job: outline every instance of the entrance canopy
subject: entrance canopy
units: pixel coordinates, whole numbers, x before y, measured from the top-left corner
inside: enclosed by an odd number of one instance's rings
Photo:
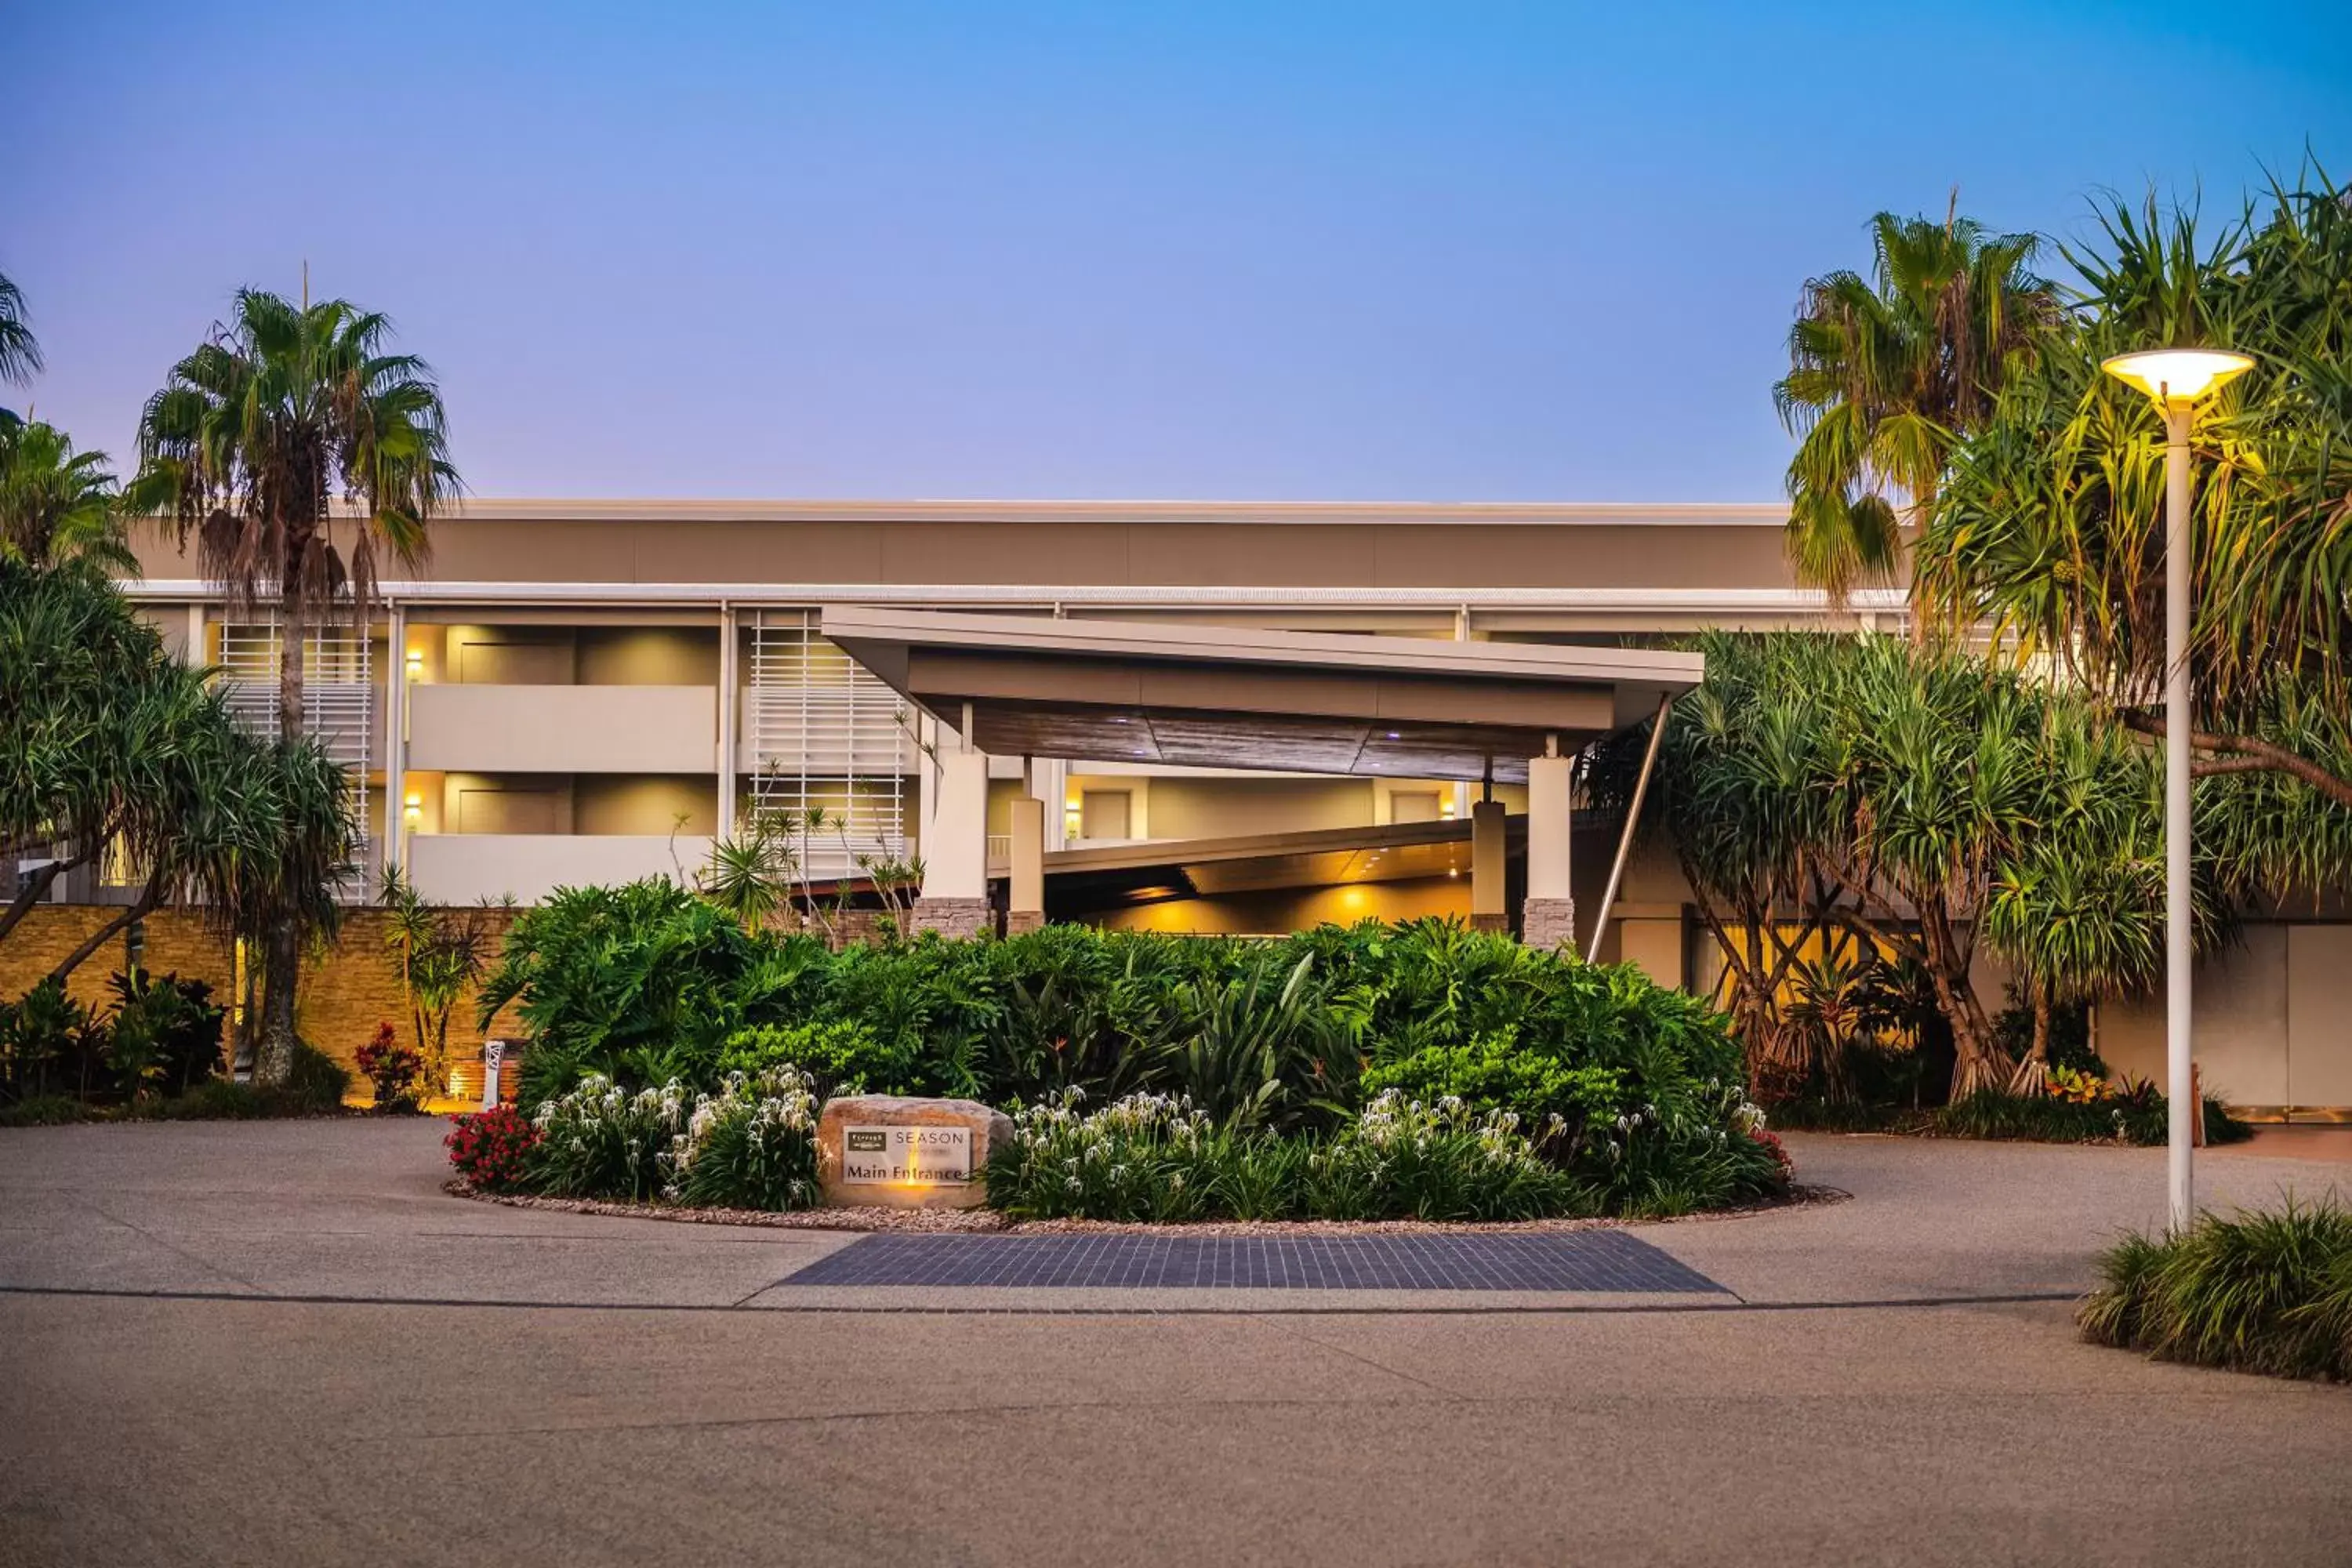
[[[845,605],[824,611],[821,632],[915,704],[982,752],[1092,761],[1468,780],[1525,781],[1528,758],[1572,753],[1598,736],[1648,717],[1663,696],[1696,686],[1704,673],[1701,655],[1650,650],[1275,631],[1217,626],[960,614]]]

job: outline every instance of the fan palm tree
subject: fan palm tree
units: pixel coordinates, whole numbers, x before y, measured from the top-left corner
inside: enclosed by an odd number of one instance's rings
[[[304,736],[304,639],[342,615],[362,628],[374,598],[379,563],[386,558],[413,571],[427,558],[429,521],[453,501],[460,484],[447,456],[443,403],[425,363],[412,355],[388,353],[389,320],[341,300],[297,303],[258,289],[240,290],[230,319],[173,369],[143,410],[140,434],[142,469],[136,487],[144,506],[170,519],[183,545],[194,535],[200,568],[236,610],[270,615],[281,637],[278,731],[286,742]],[[261,1078],[271,1079],[290,1066],[302,900],[259,900],[276,914],[265,942]]]
[[[118,577],[137,576],[140,565],[125,537],[122,498],[104,452],[76,452],[69,438],[53,426],[37,422],[0,424],[0,554],[39,567],[82,561]]]
[[[1974,220],[1958,218],[1954,206],[1942,224],[1881,212],[1871,222],[1874,258],[1871,278],[1845,269],[1807,281],[1789,341],[1791,370],[1773,389],[1782,423],[1800,441],[1786,479],[1790,505],[1787,548],[1799,574],[1842,602],[1855,585],[1893,576],[1901,561],[1905,534],[1925,525],[1955,444],[1987,418],[2011,355],[2029,348],[2060,311],[2053,287],[2030,270],[2041,242],[2032,235],[1991,235]]]

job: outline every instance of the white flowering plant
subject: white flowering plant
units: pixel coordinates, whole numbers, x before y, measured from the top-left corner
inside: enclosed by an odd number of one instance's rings
[[[658,1199],[696,1205],[777,1210],[811,1205],[816,1199],[815,1130],[819,1108],[809,1076],[786,1063],[755,1075],[729,1073],[716,1093],[696,1093],[677,1079],[632,1094],[601,1075],[590,1073],[574,1090],[542,1103],[532,1120],[540,1136],[527,1160],[524,1186],[551,1195],[642,1202]]]
[[[1451,1095],[1425,1104],[1392,1089],[1377,1093],[1355,1120],[1309,1155],[1303,1174],[1301,1206],[1314,1217],[1335,1219],[1516,1220],[1596,1213],[1598,1198],[1589,1186],[1544,1159],[1516,1112],[1475,1110]]]
[[[528,1163],[528,1181],[532,1189],[553,1195],[643,1201],[659,1195],[667,1184],[668,1157],[675,1139],[685,1131],[695,1097],[677,1079],[631,1094],[601,1073],[589,1073],[569,1092],[542,1102],[532,1119],[541,1136]]]
[[[730,1073],[718,1094],[699,1097],[685,1129],[673,1142],[666,1196],[688,1205],[782,1211],[813,1206],[818,1198],[818,1160],[815,1136],[820,1109],[810,1076],[787,1063],[755,1075]]]
[[[1457,1100],[1429,1106],[1385,1092],[1328,1138],[1222,1129],[1185,1098],[1136,1093],[1088,1112],[1079,1091],[1071,1091],[1014,1112],[1015,1135],[992,1161],[988,1173],[991,1202],[1018,1218],[1075,1217],[1160,1223],[1213,1219],[1517,1219],[1592,1212],[1596,1200],[1590,1187],[1543,1160],[1509,1112],[1475,1113]]]

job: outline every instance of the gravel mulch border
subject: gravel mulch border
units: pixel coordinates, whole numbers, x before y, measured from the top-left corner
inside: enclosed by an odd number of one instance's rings
[[[1507,1222],[1344,1221],[1219,1221],[1166,1225],[1077,1219],[1013,1221],[994,1209],[931,1210],[872,1207],[824,1207],[783,1213],[656,1204],[633,1204],[479,1191],[460,1176],[445,1183],[443,1190],[455,1197],[519,1208],[692,1224],[850,1233],[1129,1234],[1179,1234],[1191,1236],[1338,1237],[1401,1234],[1492,1234],[1567,1232],[1647,1225],[1727,1220],[1850,1201],[1852,1194],[1834,1187],[1798,1184],[1787,1197],[1664,1219],[1564,1218]]]

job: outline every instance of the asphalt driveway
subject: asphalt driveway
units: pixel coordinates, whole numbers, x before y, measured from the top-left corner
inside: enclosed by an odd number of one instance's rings
[[[2162,1152],[1793,1138],[1803,1177],[1853,1192],[1853,1202],[1747,1218],[1640,1227],[1635,1234],[1722,1288],[1702,1298],[1580,1292],[1058,1290],[793,1285],[793,1275],[847,1244],[839,1235],[614,1220],[476,1205],[446,1196],[436,1123],[346,1122],[119,1126],[0,1131],[0,1563],[1120,1563],[2147,1562],[2345,1563],[2352,1535],[2352,1392],[2150,1364],[2074,1340],[2066,1306],[2107,1237],[2161,1214]],[[2200,1169],[2208,1203],[2352,1191],[2352,1165],[2306,1139],[2215,1153]]]

